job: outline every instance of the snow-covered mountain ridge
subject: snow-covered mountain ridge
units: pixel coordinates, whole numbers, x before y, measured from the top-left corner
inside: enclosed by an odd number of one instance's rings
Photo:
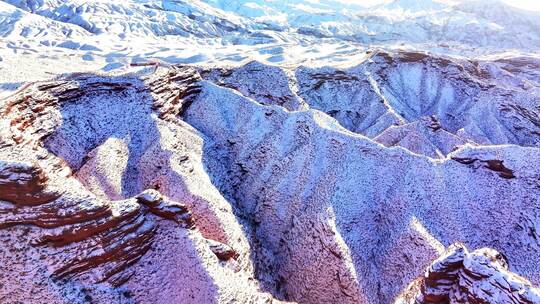
[[[498,1],[396,0],[363,7],[364,1],[328,0],[249,1],[215,0],[0,0],[0,274],[0,304],[204,303],[485,304],[540,304],[540,37],[538,12],[520,10]]]
[[[200,37],[222,37],[227,33],[239,34],[261,30],[271,30],[291,34],[296,33],[368,43],[435,43],[440,42],[462,44],[470,47],[523,48],[539,48],[537,33],[539,27],[537,20],[540,13],[526,11],[511,7],[501,2],[480,0],[457,3],[450,2],[397,0],[384,5],[367,8],[352,3],[346,4],[330,1],[315,2],[302,0],[292,1],[254,1],[206,0],[186,1],[182,0],[146,1],[132,0],[115,3],[104,1],[45,1],[7,0],[6,2],[20,9],[57,21],[76,25],[94,34],[99,33],[144,36],[154,35],[158,36],[173,35]]]
[[[540,13],[518,9],[496,1],[467,1],[463,2],[398,0],[372,7],[363,7],[353,2],[321,1],[316,2],[303,0],[289,1],[146,0],[110,1],[52,0],[0,0],[0,33],[4,42],[0,47],[0,65],[3,75],[3,89],[13,89],[19,82],[46,78],[48,74],[82,71],[125,71],[130,63],[156,61],[171,63],[237,64],[253,60],[275,64],[353,65],[363,58],[366,50],[373,47],[392,49],[427,50],[433,53],[470,57],[506,53],[536,55],[540,47]],[[26,65],[25,72],[14,73],[13,66]]]

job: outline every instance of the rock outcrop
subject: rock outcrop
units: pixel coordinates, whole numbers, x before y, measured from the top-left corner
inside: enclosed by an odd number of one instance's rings
[[[395,304],[405,304],[466,303],[477,304],[500,303],[509,303],[522,304],[540,303],[540,289],[533,287],[530,282],[508,270],[508,262],[502,254],[492,249],[486,248],[480,249],[470,252],[461,244],[454,244],[448,248],[446,252],[429,266],[424,276],[412,283],[410,287],[396,300]]]
[[[18,161],[0,160],[0,200],[5,200],[14,202],[18,205],[38,205],[56,198],[54,193],[48,193],[45,191],[47,180],[48,179],[37,163],[34,163]]]

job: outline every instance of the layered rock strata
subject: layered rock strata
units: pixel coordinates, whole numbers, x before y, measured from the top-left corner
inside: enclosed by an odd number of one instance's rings
[[[454,244],[448,248],[446,252],[429,266],[424,276],[410,285],[404,295],[397,299],[396,304],[405,303],[423,304],[446,303],[536,303],[540,303],[540,289],[533,287],[529,281],[509,271],[507,262],[504,256],[495,250],[487,248],[480,249],[470,252],[461,244]]]

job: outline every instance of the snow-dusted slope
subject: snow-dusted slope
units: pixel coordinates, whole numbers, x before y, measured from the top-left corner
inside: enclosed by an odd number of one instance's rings
[[[18,301],[62,303],[159,303],[269,303],[284,300],[300,303],[390,303],[404,291],[407,298],[429,294],[413,285],[425,270],[450,245],[458,241],[471,248],[492,247],[504,255],[504,259],[490,250],[441,260],[454,268],[439,268],[436,262],[426,277],[448,276],[451,288],[460,288],[456,297],[501,295],[486,303],[505,303],[501,297],[518,299],[513,303],[537,303],[539,291],[531,286],[540,283],[539,196],[538,100],[532,88],[525,103],[526,89],[488,89],[498,77],[482,74],[483,82],[453,66],[460,63],[407,53],[378,53],[364,69],[373,73],[383,68],[388,74],[375,75],[328,69],[312,71],[299,68],[293,72],[255,62],[235,69],[215,69],[187,67],[161,68],[149,76],[113,76],[77,75],[54,81],[33,84],[0,104],[0,224],[2,273],[0,296],[2,302]],[[342,119],[349,105],[358,112],[358,125],[363,124],[360,108],[369,108],[376,120],[390,125],[373,141]],[[419,74],[415,81],[393,81],[395,70],[405,71],[428,63],[459,84],[435,82],[436,72]],[[432,81],[431,93],[415,99],[406,100],[384,98],[388,90],[412,97],[415,87]],[[348,90],[353,98],[329,108],[331,98]],[[457,100],[475,88],[480,92],[461,108]],[[427,279],[424,283],[443,295],[446,289]],[[485,143],[473,140],[477,130],[483,130]],[[19,287],[33,283],[40,285],[32,293]],[[364,98],[360,92],[375,91],[376,98]],[[494,264],[485,272],[482,261],[491,259]],[[470,130],[460,124],[469,123],[484,127]],[[485,94],[494,97],[493,103],[483,99]],[[435,107],[420,106],[430,99]],[[472,86],[456,92],[466,82]],[[350,90],[356,81],[359,93]],[[383,119],[384,115],[395,118],[394,122]],[[443,98],[443,91],[455,91]],[[474,286],[483,286],[484,295]]]
[[[352,2],[322,1],[313,3],[312,1],[254,1],[244,2],[225,0],[208,0],[207,3],[215,3],[221,8],[262,22],[310,36],[327,37],[372,44],[393,44],[404,43],[425,44],[429,48],[441,47],[441,52],[447,47],[449,52],[474,47],[483,47],[482,52],[504,48],[517,48],[537,51],[540,45],[538,38],[538,14],[517,9],[496,1],[468,1],[461,3],[455,1],[417,0],[396,0],[386,4],[367,9],[358,3]]]
[[[0,303],[284,303],[521,303],[540,303],[540,219],[540,13],[516,9],[498,1],[397,0],[367,7],[353,1],[333,0],[248,1],[226,0],[0,0],[0,97],[0,140]]]
[[[199,1],[192,1],[188,2],[176,1],[131,1],[116,3],[108,1],[99,1],[61,0],[38,1],[18,0],[7,0],[6,2],[26,11],[57,21],[72,24],[80,27],[90,34],[99,34],[103,33],[120,35],[119,37],[131,35],[142,36],[155,36],[174,35],[185,36],[189,34],[199,37],[221,37],[234,30],[241,30],[241,19],[230,14],[225,14]]]
[[[126,71],[132,61],[161,61],[167,63],[238,63],[254,59],[271,64],[305,63],[321,65],[352,64],[363,57],[365,49],[375,46],[394,49],[399,48],[429,50],[436,53],[472,56],[499,53],[509,51],[521,53],[536,54],[540,48],[539,25],[540,13],[526,11],[511,7],[501,2],[483,1],[410,1],[398,0],[377,6],[365,7],[353,2],[328,0],[315,2],[303,0],[290,1],[172,0],[85,1],[79,0],[0,0],[0,32],[4,42],[0,47],[3,89],[13,89],[20,82],[45,78],[50,74],[80,71]],[[26,73],[16,73],[14,66],[27,64]]]

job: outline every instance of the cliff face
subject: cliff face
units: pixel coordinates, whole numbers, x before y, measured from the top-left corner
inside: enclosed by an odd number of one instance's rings
[[[400,303],[538,303],[538,291],[531,286],[540,284],[539,186],[540,140],[538,80],[514,60],[471,62],[408,52],[390,53],[375,51],[367,61],[347,70],[270,67],[256,62],[239,67],[171,67],[143,76],[102,76],[79,74],[53,81],[32,84],[0,103],[0,237],[4,245],[0,250],[0,303],[156,303],[249,303],[291,301],[302,303],[390,303],[397,298]],[[493,247],[507,258],[488,248],[469,252],[461,245],[443,249],[458,240],[470,248]],[[531,283],[510,272],[525,276]]]

